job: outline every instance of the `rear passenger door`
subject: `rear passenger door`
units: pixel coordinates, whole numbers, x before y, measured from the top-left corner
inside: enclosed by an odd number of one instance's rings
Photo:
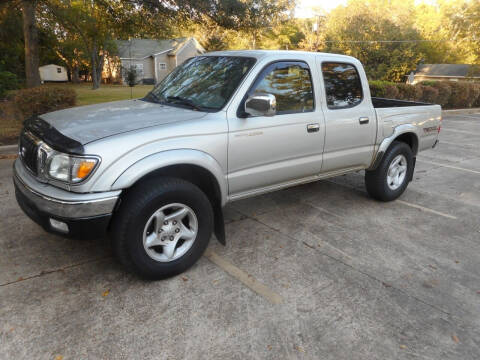
[[[365,94],[362,86],[363,82],[368,83],[362,68],[352,63],[319,60],[324,89],[323,107],[325,116],[326,132],[322,172],[326,172],[359,167],[368,167],[372,159],[376,137],[376,117],[369,93]]]
[[[313,78],[311,69],[307,62],[299,61],[278,61],[265,66],[257,75],[249,87],[242,92],[243,100],[235,105],[235,113],[228,112],[229,134],[228,161],[228,171],[229,193],[233,196],[251,192],[263,188],[318,174],[321,169],[324,134],[323,114],[321,110],[317,111]],[[275,96],[278,110],[274,116],[240,116],[247,97],[256,94],[271,94]]]

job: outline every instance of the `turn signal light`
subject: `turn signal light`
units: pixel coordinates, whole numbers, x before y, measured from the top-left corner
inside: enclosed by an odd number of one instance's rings
[[[83,179],[87,177],[90,174],[94,167],[96,163],[96,162],[91,161],[87,160],[85,161],[81,161],[79,165],[77,170],[76,177],[78,179]]]

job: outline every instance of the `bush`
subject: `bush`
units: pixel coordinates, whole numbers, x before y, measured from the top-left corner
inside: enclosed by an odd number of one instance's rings
[[[9,90],[14,90],[18,88],[19,87],[19,83],[16,75],[10,72],[6,71],[0,71],[0,98],[4,98],[7,94],[8,89]]]
[[[448,105],[449,100],[452,92],[451,88],[448,82],[436,81],[434,83],[433,81],[431,86],[438,90],[438,95],[437,100],[433,102],[442,106],[446,108]]]
[[[390,84],[385,87],[385,97],[388,98],[394,98],[392,99],[398,98],[399,94],[399,91],[395,84]]]
[[[395,87],[396,84],[392,82],[378,80],[374,80],[369,82],[370,92],[371,90],[371,96],[383,98],[388,97],[388,90],[386,90],[390,87]]]
[[[412,85],[401,83],[392,83],[380,81],[370,81],[370,87],[372,96],[389,98],[402,100],[426,102],[441,105],[444,109],[461,108],[480,107],[480,83],[470,82],[429,81],[424,81],[418,84]]]
[[[472,98],[474,99],[473,102],[472,107],[480,107],[480,83],[474,83],[473,85],[473,89]]]
[[[35,114],[41,114],[74,106],[76,102],[76,92],[72,89],[61,88],[46,86],[37,87],[28,89],[22,89],[17,92],[14,97],[14,102],[18,110],[23,114],[24,118],[27,118]]]
[[[451,95],[447,104],[448,108],[454,108],[471,107],[471,88],[468,83],[457,82],[453,82],[450,84],[451,90]]]
[[[418,85],[413,87],[414,88],[414,92],[413,97],[414,101],[423,101],[423,92],[424,86],[422,85]]]
[[[399,99],[411,101],[415,101],[415,95],[416,93],[415,86],[414,86],[407,84],[400,83],[396,85],[399,91]]]
[[[432,103],[436,103],[438,99],[439,95],[439,90],[435,88],[432,86],[423,86],[423,94],[421,100],[423,102]]]

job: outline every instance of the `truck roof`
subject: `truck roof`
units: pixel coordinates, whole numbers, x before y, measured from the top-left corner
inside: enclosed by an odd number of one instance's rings
[[[329,53],[317,52],[302,51],[284,50],[228,50],[224,51],[216,51],[203,54],[209,56],[236,56],[253,57],[259,59],[267,57],[271,57],[273,58],[277,57],[281,58],[285,58],[285,56],[291,56],[299,59],[307,57],[318,56],[325,58],[334,58],[338,60],[342,60],[351,62],[353,61],[357,62],[358,60],[353,57],[345,55]]]

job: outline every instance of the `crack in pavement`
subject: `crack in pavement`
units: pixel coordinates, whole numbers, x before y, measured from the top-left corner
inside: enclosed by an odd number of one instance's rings
[[[93,259],[92,259],[77,263],[65,266],[60,268],[49,270],[42,270],[40,273],[25,277],[20,277],[16,280],[0,284],[0,287],[6,286],[32,279],[42,277],[42,276],[58,272],[63,272],[66,270],[84,265],[90,263],[96,262],[107,259],[111,258],[111,256],[107,256],[99,258]]]

